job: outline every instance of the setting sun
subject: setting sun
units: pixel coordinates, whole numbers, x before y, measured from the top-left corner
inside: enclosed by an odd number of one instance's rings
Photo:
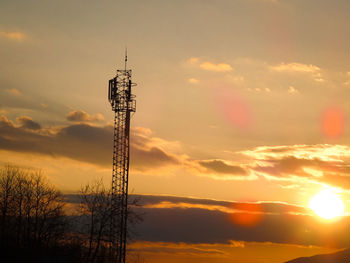
[[[309,204],[309,207],[319,216],[325,219],[332,219],[336,217],[341,216],[344,214],[344,204],[340,197],[335,193],[328,189],[325,189],[316,194],[311,200]]]

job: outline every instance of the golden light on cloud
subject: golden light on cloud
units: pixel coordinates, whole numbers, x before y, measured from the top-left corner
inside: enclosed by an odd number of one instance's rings
[[[345,123],[345,118],[343,112],[337,107],[330,107],[324,111],[322,118],[322,130],[324,134],[325,135],[332,138],[336,138],[340,136],[343,132]]]
[[[288,91],[289,94],[299,94],[299,90],[292,86],[289,86]]]
[[[310,65],[299,63],[282,63],[276,66],[272,66],[269,68],[275,71],[282,72],[316,72],[320,70],[320,68],[314,65]]]
[[[316,194],[311,200],[309,204],[309,208],[310,208],[320,217],[324,219],[328,219],[329,220],[344,215],[345,207],[343,202],[341,198],[335,193],[329,189],[325,189]]]
[[[6,90],[9,94],[17,96],[22,95],[22,93],[17,89],[14,88],[10,89],[6,89]]]
[[[211,62],[204,62],[200,64],[200,68],[204,69],[205,70],[210,71],[225,72],[232,71],[232,67],[228,64],[224,63],[215,64]]]
[[[189,78],[188,81],[190,84],[196,84],[200,81],[198,79],[194,78]]]
[[[20,32],[6,32],[0,31],[0,36],[3,37],[4,37],[11,40],[19,41],[23,41],[26,37],[26,35]]]
[[[188,63],[192,65],[193,65],[199,62],[199,59],[196,57],[192,57],[186,61],[188,62]]]

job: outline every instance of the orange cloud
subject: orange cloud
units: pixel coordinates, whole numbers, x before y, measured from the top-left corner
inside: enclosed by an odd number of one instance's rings
[[[151,253],[155,253],[165,255],[170,255],[172,256],[177,255],[188,256],[213,257],[217,257],[228,256],[222,249],[217,248],[218,244],[194,244],[182,242],[177,243],[165,242],[155,242],[143,241],[139,241],[130,244],[130,248],[134,251],[141,251],[148,254]],[[232,241],[231,246],[234,247],[234,246],[239,247],[244,247],[244,242],[236,241]]]
[[[292,86],[289,86],[288,91],[288,93],[294,95],[295,94],[299,94],[299,90]]]
[[[225,63],[221,63],[217,64],[210,62],[204,62],[199,65],[200,67],[201,68],[208,71],[224,72],[228,72],[233,70],[231,66],[229,64]]]
[[[162,202],[154,204],[147,204],[142,207],[147,208],[153,208],[164,209],[175,208],[188,209],[192,208],[199,209],[203,209],[213,211],[218,211],[226,213],[231,213],[235,212],[235,210],[228,207],[223,206],[219,205],[199,204],[190,203],[182,202],[175,202],[177,203],[166,201],[162,201]]]
[[[193,57],[189,59],[188,58],[187,63],[189,63],[191,65],[197,64],[199,62],[199,58],[195,57]]]
[[[222,72],[228,72],[233,70],[232,66],[226,63],[218,63],[218,64],[208,61],[206,61],[200,62],[200,59],[197,57],[192,57],[187,60],[187,64],[192,65],[192,66],[195,65],[200,67],[201,69],[209,71]]]
[[[282,72],[305,72],[312,73],[320,71],[320,68],[316,66],[309,64],[310,65],[299,63],[282,63],[276,66],[270,66],[270,69],[275,71]]]
[[[320,82],[324,82],[323,76],[322,76],[321,72],[321,68],[318,67],[314,65],[309,64],[295,63],[282,63],[276,66],[269,66],[270,70],[277,72],[296,73],[303,73],[310,74],[314,80],[315,81]]]
[[[244,151],[241,153],[252,159],[249,169],[254,173],[270,178],[284,180],[296,181],[300,182],[301,179],[312,182],[328,184],[345,189],[350,189],[350,184],[348,179],[350,175],[349,163],[348,162],[350,155],[350,147],[343,145],[337,145],[319,144],[317,145],[303,145],[281,146],[266,146],[258,147],[252,150]]]
[[[195,78],[191,78],[187,80],[189,81],[188,82],[192,84],[195,84],[199,83],[199,80]]]
[[[15,88],[11,89],[8,89],[6,90],[9,94],[17,96],[22,95],[22,93],[17,89],[13,89]]]
[[[24,40],[27,36],[26,35],[22,33],[17,31],[9,32],[0,31],[0,37],[2,37],[12,40],[20,42]]]

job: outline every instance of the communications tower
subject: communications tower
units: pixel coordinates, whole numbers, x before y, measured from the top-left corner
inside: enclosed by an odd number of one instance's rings
[[[131,114],[136,111],[136,104],[135,95],[132,94],[132,87],[136,85],[131,79],[132,71],[127,69],[127,54],[125,54],[125,65],[124,70],[117,70],[115,77],[109,81],[108,99],[111,104],[114,115],[114,139],[112,185],[112,195],[111,193],[112,203],[111,228],[110,233],[111,257],[118,263],[125,263],[126,251],[127,227],[128,203],[128,186],[129,164],[130,138],[130,122]]]

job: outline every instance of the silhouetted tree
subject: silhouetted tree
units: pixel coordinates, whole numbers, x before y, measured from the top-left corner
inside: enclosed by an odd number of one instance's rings
[[[110,231],[112,216],[114,215],[113,211],[111,190],[106,190],[101,180],[82,186],[80,193],[81,202],[79,207],[81,215],[84,219],[84,226],[83,237],[86,237],[85,242],[87,251],[84,262],[94,263],[97,262],[112,262],[109,254]],[[139,199],[134,199],[129,203],[128,212],[128,221],[129,225],[128,230],[128,236],[130,239],[130,227],[141,221],[141,216],[135,213],[132,209],[133,206],[137,206],[139,202]]]
[[[63,209],[64,204],[62,194],[52,186],[47,181],[40,171],[34,170],[27,170],[8,165],[0,169],[0,201],[1,221],[0,225],[1,241],[3,246],[9,245],[39,247],[44,245],[47,246],[58,243],[64,234],[65,223],[66,225]]]
[[[106,249],[105,245],[108,240],[109,236],[109,230],[111,220],[112,210],[110,192],[105,189],[101,180],[90,184],[85,185],[80,192],[81,199],[80,210],[82,215],[86,217],[85,224],[85,236],[87,236],[87,249],[86,262],[90,262],[92,263],[96,262],[97,256],[101,261],[101,257],[106,258]]]
[[[107,263],[114,261],[109,256],[109,244],[111,220],[112,219],[111,192],[104,187],[101,180],[82,187],[80,194],[79,214],[65,215],[64,210],[65,200],[63,195],[54,187],[48,181],[39,170],[25,169],[9,165],[0,168],[0,251],[5,259],[8,255],[11,259],[4,262],[50,262],[59,258],[59,262]],[[128,218],[131,226],[140,220],[140,216],[136,215],[130,208],[137,204],[139,200],[133,200],[129,207]]]

